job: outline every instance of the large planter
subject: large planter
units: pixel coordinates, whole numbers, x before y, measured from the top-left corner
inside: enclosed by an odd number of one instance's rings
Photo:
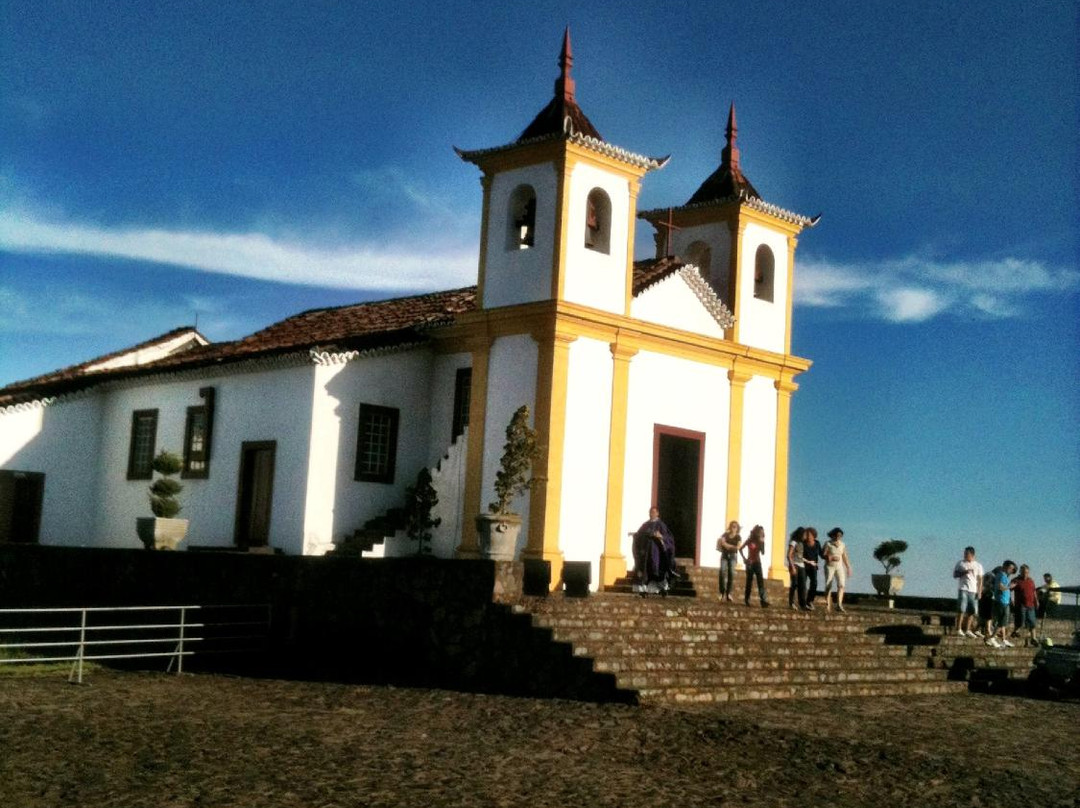
[[[893,596],[899,594],[904,584],[904,576],[885,574],[873,574],[871,577],[873,587],[878,594],[884,597]]]
[[[136,530],[139,537],[146,549],[169,550],[174,550],[187,534],[189,520],[185,519],[153,517],[141,517],[136,519]]]
[[[522,518],[516,514],[482,514],[476,517],[476,523],[479,547],[482,555],[493,560],[502,561],[513,561],[515,557],[518,538],[520,533]]]

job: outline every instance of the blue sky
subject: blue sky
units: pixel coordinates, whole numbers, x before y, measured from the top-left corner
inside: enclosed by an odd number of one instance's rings
[[[646,177],[638,204],[644,209],[684,203],[718,162],[727,105],[737,102],[742,167],[766,200],[823,219],[799,241],[794,351],[815,361],[793,402],[790,523],[845,527],[857,567],[856,588],[867,588],[871,545],[887,536],[908,539],[908,592],[948,595],[951,563],[970,541],[986,562],[1011,557],[1080,584],[1080,336],[1077,325],[1080,266],[1077,5],[1057,2],[930,2],[714,3],[683,11],[667,3],[350,3],[334,2],[36,3],[0,0],[0,385],[90,358],[194,321],[210,339],[233,339],[299,310],[474,282],[480,207],[478,173],[451,151],[512,141],[551,95],[563,25],[572,26],[578,101],[606,140],[640,153],[673,156],[669,166]],[[651,253],[650,227],[640,224],[638,255]]]

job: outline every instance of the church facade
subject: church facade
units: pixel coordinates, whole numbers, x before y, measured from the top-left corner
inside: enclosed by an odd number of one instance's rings
[[[163,447],[184,455],[184,509],[191,545],[276,548],[289,553],[322,554],[401,501],[420,468],[430,468],[439,499],[433,551],[444,558],[479,553],[473,518],[490,502],[507,424],[517,407],[528,404],[541,447],[532,488],[513,505],[524,521],[516,556],[549,560],[555,582],[564,561],[591,561],[594,587],[613,583],[632,562],[630,535],[655,503],[675,535],[677,555],[706,566],[718,564],[715,540],[730,519],[766,528],[770,578],[783,575],[790,403],[796,377],[811,364],[791,354],[792,289],[797,236],[815,221],[765,202],[741,172],[733,105],[720,165],[684,206],[638,213],[636,204],[642,180],[667,162],[606,143],[576,102],[568,34],[552,99],[512,144],[457,153],[480,170],[483,204],[477,285],[461,289],[298,314],[235,342],[211,343],[193,329],[179,329],[147,343],[0,390],[0,540],[37,540],[48,544],[135,546],[134,517],[147,515],[148,460]],[[657,257],[635,263],[633,245],[639,219],[656,228]],[[398,533],[370,553],[406,554],[416,549]]]

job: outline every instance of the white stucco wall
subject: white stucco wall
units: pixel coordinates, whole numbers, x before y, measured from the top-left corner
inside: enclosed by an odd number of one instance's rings
[[[743,446],[741,470],[741,486],[738,519],[743,527],[743,537],[747,537],[751,528],[756,524],[761,524],[765,530],[767,547],[771,547],[776,538],[773,534],[773,506],[775,482],[775,456],[777,393],[772,379],[754,376],[746,385],[744,397]]]
[[[708,312],[684,278],[676,274],[666,278],[634,298],[631,307],[631,316],[637,319],[717,338],[723,338],[723,330],[712,315]]]
[[[494,481],[505,441],[505,431],[514,412],[524,403],[530,407],[532,419],[535,419],[535,398],[538,355],[536,342],[528,334],[497,338],[493,343],[489,354],[488,391],[486,406],[482,484],[481,510],[486,512],[488,504],[495,499]],[[529,496],[527,492],[515,500],[511,509],[522,516],[523,523],[518,545],[519,552],[528,540]]]
[[[631,360],[630,374],[623,512],[623,551],[632,566],[632,541],[627,535],[647,519],[652,493],[654,425],[662,425],[705,433],[704,479],[702,485],[701,523],[698,552],[701,565],[719,565],[718,555],[715,550],[715,538],[724,530],[730,397],[730,387],[725,368],[642,351]]]
[[[452,442],[453,413],[456,375],[458,369],[471,367],[471,355],[467,352],[433,356],[431,368],[429,398],[430,440],[427,457],[427,466],[432,467],[445,456]]]
[[[567,561],[592,561],[593,587],[598,583],[600,557],[603,551],[606,516],[612,373],[613,364],[608,342],[579,338],[570,345],[560,516],[560,548]]]
[[[617,175],[585,163],[578,163],[573,167],[570,179],[570,193],[568,214],[564,300],[620,314],[625,312],[627,261],[627,243],[629,218],[632,214],[628,180]],[[609,197],[611,205],[609,253],[605,254],[584,246],[588,195],[595,188],[602,189]]]
[[[557,177],[554,163],[545,163],[503,172],[494,176],[490,192],[484,285],[482,306],[488,308],[550,299],[553,257],[556,239],[555,224]],[[537,194],[534,247],[524,250],[508,246],[508,234],[511,226],[510,199],[515,189],[522,184],[531,185]]]
[[[42,544],[85,546],[94,544],[97,537],[95,529],[99,467],[97,461],[101,439],[102,396],[91,394],[60,399],[47,406],[33,405],[0,413],[0,469],[45,473],[40,540]],[[132,522],[131,537],[137,545]]]
[[[740,343],[784,354],[786,345],[786,326],[788,265],[789,261],[787,239],[783,233],[771,230],[755,223],[748,223],[743,235],[741,263],[745,273],[741,286],[739,337]],[[762,244],[767,245],[774,254],[774,295],[772,303],[754,297],[754,271],[757,248]]]
[[[690,260],[689,249],[694,242],[701,241],[709,245],[711,252],[710,266],[707,271],[702,267],[702,275],[709,283],[728,307],[732,309],[732,301],[728,299],[731,247],[731,232],[727,223],[708,223],[676,231],[672,237],[673,253],[684,260]]]
[[[366,521],[403,504],[405,488],[414,482],[420,469],[429,465],[430,425],[429,395],[431,381],[432,355],[427,348],[360,358],[349,362],[324,386],[325,395],[334,400],[334,415],[339,433],[334,464],[336,477],[334,504],[333,536],[339,538],[350,535]],[[355,481],[354,476],[359,416],[359,408],[362,403],[399,409],[399,423],[395,476],[392,484]]]
[[[187,407],[203,404],[197,390],[211,385],[216,391],[213,445],[209,479],[184,479],[181,516],[191,521],[185,545],[232,546],[234,539],[237,494],[242,443],[250,441],[276,441],[275,463],[269,544],[290,553],[301,553],[303,540],[314,369],[308,364],[220,376],[161,380],[148,378],[145,384],[104,393],[101,413],[102,433],[97,499],[99,504],[95,543],[101,546],[138,547],[133,518],[150,514],[146,499],[147,481],[126,479],[132,411],[139,409],[159,409],[156,448],[182,453]]]

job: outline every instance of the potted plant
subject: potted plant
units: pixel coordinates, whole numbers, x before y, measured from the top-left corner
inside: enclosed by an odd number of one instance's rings
[[[510,511],[513,500],[531,487],[532,481],[531,472],[533,460],[538,456],[537,432],[529,426],[529,407],[523,404],[513,415],[506,429],[506,441],[494,485],[496,500],[488,505],[489,512],[475,517],[481,551],[491,559],[509,561],[514,559],[521,526],[521,516]]]
[[[406,490],[407,502],[405,510],[406,520],[406,531],[410,540],[417,542],[417,555],[425,556],[431,554],[432,529],[441,525],[441,518],[432,518],[432,511],[439,502],[437,491],[433,485],[430,471],[425,467],[420,470],[414,485],[408,486]]]
[[[175,518],[182,508],[177,496],[183,489],[182,484],[174,478],[181,470],[183,466],[182,459],[176,454],[163,450],[152,460],[152,470],[160,475],[149,487],[149,500],[153,517],[140,517],[136,519],[137,534],[147,549],[158,549],[173,550],[186,535],[188,528],[188,520]]]
[[[884,574],[875,574],[871,576],[873,586],[878,594],[884,597],[892,597],[900,592],[904,583],[904,579],[902,575],[892,573],[901,565],[900,555],[908,549],[907,541],[891,539],[882,542],[873,550],[873,557],[884,567]]]

